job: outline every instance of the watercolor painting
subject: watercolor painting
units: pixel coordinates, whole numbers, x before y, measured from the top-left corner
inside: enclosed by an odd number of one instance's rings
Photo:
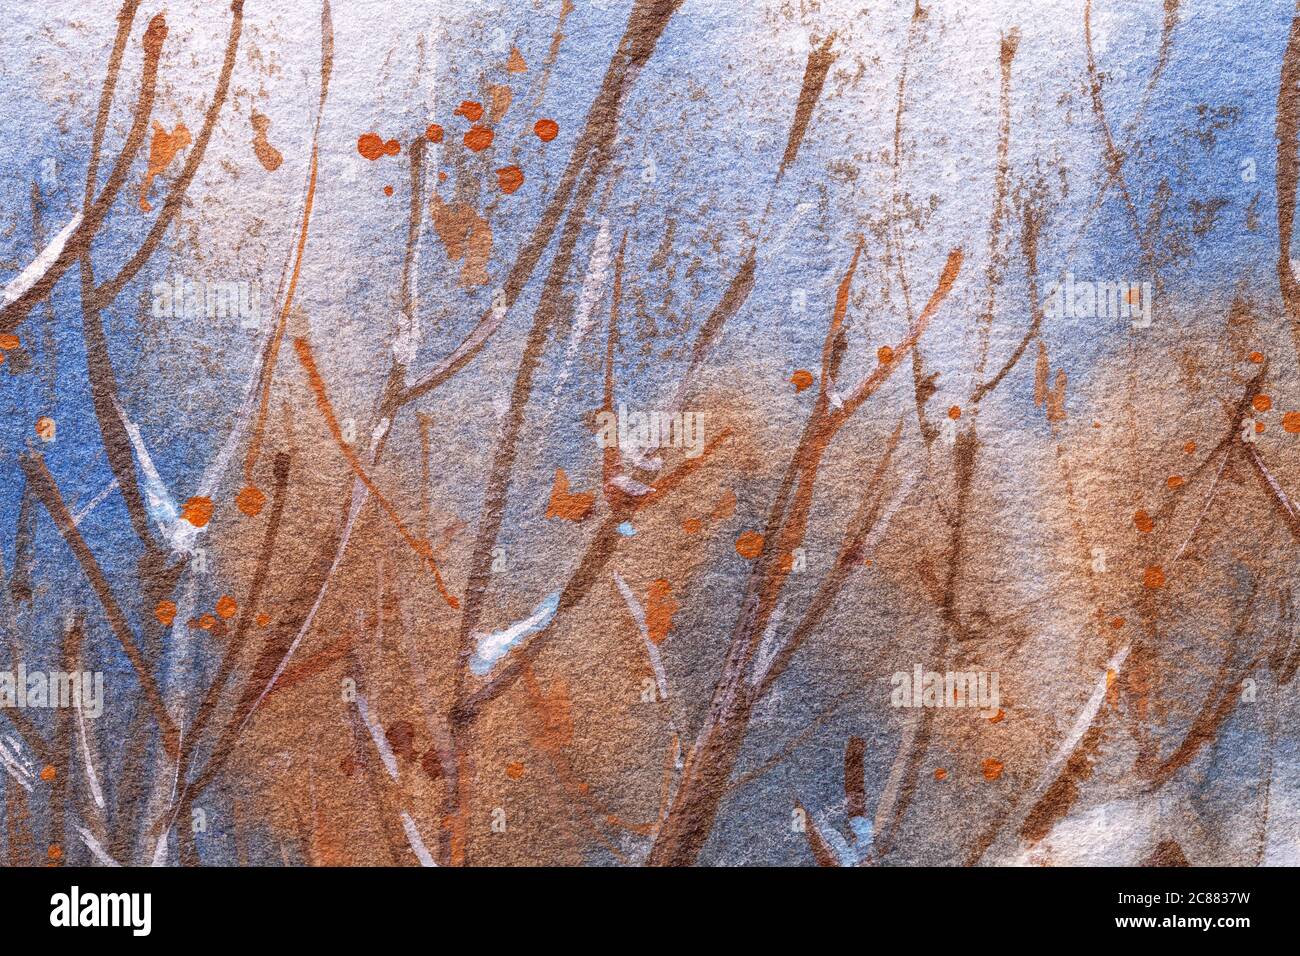
[[[1300,6],[1274,0],[463,0],[12,1],[0,37],[0,790],[0,860],[10,866],[849,866],[1294,865],[1300,863],[1300,649],[1295,612],[1300,521],[1300,254],[1293,253],[1300,153]]]

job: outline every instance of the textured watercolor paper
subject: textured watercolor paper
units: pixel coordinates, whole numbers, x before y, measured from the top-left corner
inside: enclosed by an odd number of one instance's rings
[[[1283,865],[1300,863],[1296,562],[1300,533],[1300,283],[1293,248],[1300,150],[1300,6],[1272,0],[889,0],[411,0],[7,2],[0,42],[0,817],[0,860],[9,865]]]

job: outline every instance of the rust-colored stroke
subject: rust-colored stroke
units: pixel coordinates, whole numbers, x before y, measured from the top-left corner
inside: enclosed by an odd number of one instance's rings
[[[818,47],[809,52],[802,85],[786,146],[778,172],[778,182],[784,175],[786,170],[795,160],[816,105],[821,96],[828,71],[837,57],[830,50],[834,37],[833,33]]]
[[[322,7],[321,30],[321,82],[316,121],[313,133],[308,180],[293,266],[275,330],[267,346],[266,358],[260,371],[259,384],[259,404],[251,432],[245,462],[245,477],[248,482],[253,483],[255,467],[260,456],[275,369],[288,318],[294,301],[310,227],[319,166],[319,138],[324,105],[328,94],[329,80],[332,73],[333,49],[332,18],[327,0]]]
[[[151,257],[180,209],[190,185],[204,156],[227,95],[234,67],[242,29],[244,0],[232,0],[231,6],[232,18],[222,68],[219,75],[212,102],[207,111],[199,134],[191,148],[181,172],[170,189],[162,209],[139,249],[115,276],[95,288],[95,304],[101,308],[111,303]]]
[[[104,610],[110,625],[134,670],[162,732],[162,738],[168,755],[173,758],[178,755],[177,730],[167,711],[154,678],[136,642],[126,618],[92,551],[76,527],[53,477],[46,467],[43,456],[38,453],[26,453],[20,457],[20,462],[29,482],[80,564]]]
[[[345,439],[329,398],[323,379],[315,363],[310,345],[304,338],[298,337],[293,342],[299,361],[308,375],[310,385],[318,407],[340,451],[356,476],[373,496],[393,523],[401,536],[411,548],[432,571],[437,589],[444,601],[452,608],[459,608],[459,601],[446,589],[428,541],[418,538],[409,531],[396,509],[374,482],[351,446]]]
[[[1295,348],[1300,356],[1300,286],[1291,266],[1291,251],[1293,239],[1297,186],[1297,175],[1300,170],[1297,137],[1300,133],[1300,0],[1297,0],[1286,49],[1283,57],[1276,110],[1276,127],[1277,149],[1276,176],[1278,243],[1277,269],[1284,306],[1290,321]]]

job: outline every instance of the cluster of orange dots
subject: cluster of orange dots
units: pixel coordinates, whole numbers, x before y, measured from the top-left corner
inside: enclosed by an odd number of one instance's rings
[[[480,102],[465,100],[453,111],[453,115],[462,117],[470,122],[471,126],[462,136],[463,145],[473,153],[483,152],[494,144],[495,134],[491,127],[482,123],[484,108]],[[395,156],[401,152],[401,144],[395,139],[385,140],[375,132],[367,132],[358,137],[357,150],[366,160],[375,161],[385,156]],[[504,194],[512,194],[524,184],[524,174],[516,164],[499,168],[496,172],[498,187]],[[534,124],[533,133],[544,144],[558,137],[559,127],[555,120],[543,117]],[[424,136],[430,142],[436,144],[444,140],[447,131],[439,123],[429,123]],[[388,197],[394,194],[393,186],[385,185],[384,192]],[[439,180],[445,179],[445,173],[440,173]]]
[[[1150,565],[1143,569],[1143,586],[1150,590],[1159,590],[1166,585],[1166,576],[1162,567],[1158,565]],[[1300,411],[1288,411],[1282,417],[1282,429],[1289,434],[1300,434]],[[1145,510],[1138,510],[1133,517],[1134,525],[1140,533],[1150,533],[1154,528],[1154,521]],[[1269,395],[1262,393],[1253,396],[1250,403],[1253,411],[1260,414],[1266,413],[1273,409],[1273,401]],[[1169,476],[1165,483],[1170,490],[1177,490],[1185,485],[1185,479],[1180,475]],[[1254,350],[1247,359],[1254,364],[1262,364],[1266,358],[1262,353]],[[1197,442],[1189,440],[1183,446],[1183,451],[1188,454],[1196,453]],[[1266,430],[1265,422],[1255,421],[1254,432],[1259,435]],[[1123,627],[1123,617],[1115,617],[1112,623],[1115,628]]]

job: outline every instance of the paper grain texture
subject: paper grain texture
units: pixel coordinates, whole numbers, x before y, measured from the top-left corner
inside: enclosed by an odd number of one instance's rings
[[[1295,590],[1300,524],[1300,293],[1292,251],[1300,153],[1300,7],[1275,0],[932,0],[557,0],[5,3],[0,46],[0,554],[1,860],[7,864],[332,865],[1247,865],[1300,863]]]

